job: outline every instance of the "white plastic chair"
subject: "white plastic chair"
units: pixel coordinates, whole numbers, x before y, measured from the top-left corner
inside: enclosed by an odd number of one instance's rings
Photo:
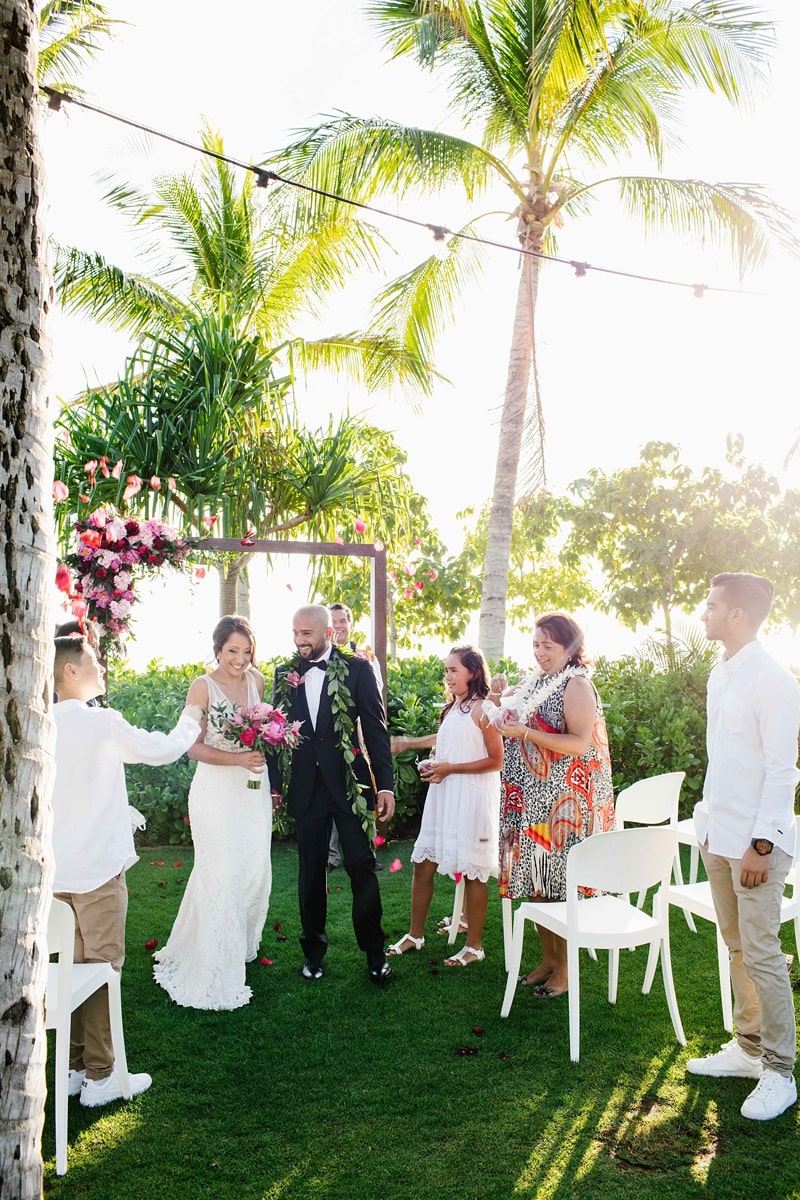
[[[728,1032],[733,1032],[733,1017],[729,951],[720,933],[709,882],[703,881],[686,884],[673,884],[667,889],[666,898],[668,905],[681,908],[685,914],[691,913],[713,923],[716,931],[718,968],[724,1029]],[[781,925],[791,920],[794,925],[795,944],[797,953],[800,958],[800,816],[795,816],[796,832],[796,844],[795,859],[786,880],[786,886],[792,889],[792,895],[784,894],[781,907]]]
[[[70,1030],[72,1012],[103,985],[108,987],[109,1009],[116,1071],[123,1097],[131,1097],[122,1023],[120,973],[109,963],[73,963],[75,929],[73,911],[65,902],[53,898],[48,921],[47,936],[48,955],[58,955],[58,961],[49,964],[46,991],[46,1029],[55,1029],[55,1091],[56,1171],[59,1176],[67,1171],[67,1125]]]
[[[506,1018],[513,1003],[522,954],[525,921],[530,920],[567,941],[570,1060],[579,1061],[580,1033],[580,1000],[579,949],[583,947],[609,950],[608,1002],[616,1003],[620,949],[647,943],[661,960],[663,981],[671,1020],[678,1042],[686,1045],[675,996],[670,957],[668,911],[665,897],[678,840],[674,828],[647,827],[626,829],[593,835],[571,849],[567,859],[567,899],[563,902],[523,902],[514,913],[512,951],[501,1015]],[[657,883],[652,916],[616,895],[605,894],[581,900],[577,891],[580,885],[604,892],[635,893],[647,889]],[[647,995],[653,982],[649,969],[642,990]]]
[[[617,796],[615,804],[615,828],[622,829],[626,824],[655,825],[666,823],[677,829],[685,823],[678,823],[678,810],[681,787],[685,778],[685,772],[678,771],[645,778],[622,790]],[[676,846],[674,865],[675,880],[683,884],[683,879],[679,847]],[[692,933],[696,931],[691,915],[686,911],[685,916]],[[636,903],[641,908],[646,894],[640,892]],[[697,878],[697,871],[695,866],[693,879]],[[682,840],[679,829],[678,842]]]

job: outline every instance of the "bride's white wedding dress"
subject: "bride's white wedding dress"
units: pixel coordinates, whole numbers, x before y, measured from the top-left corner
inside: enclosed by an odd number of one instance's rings
[[[267,913],[271,884],[271,860],[272,804],[266,770],[260,790],[247,789],[248,771],[236,765],[222,766],[198,762],[189,795],[189,812],[195,855],[194,866],[167,945],[155,954],[154,978],[179,1005],[200,1009],[229,1010],[248,1004],[252,994],[245,982],[245,962],[256,958]],[[234,707],[210,676],[206,676],[210,708],[223,704],[232,714]],[[217,730],[207,729],[205,744],[230,752],[231,746]],[[248,674],[248,706],[259,702],[255,680]]]

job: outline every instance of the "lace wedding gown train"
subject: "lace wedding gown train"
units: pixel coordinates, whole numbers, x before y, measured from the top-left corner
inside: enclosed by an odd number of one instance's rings
[[[154,978],[179,1005],[200,1009],[229,1010],[248,1004],[252,994],[245,982],[245,963],[257,956],[268,907],[271,884],[270,850],[272,821],[270,788],[265,774],[261,789],[247,789],[248,771],[238,766],[220,766],[199,762],[190,790],[189,811],[195,854],[194,866],[167,945],[155,954]],[[206,676],[211,707],[223,703],[232,711],[233,707],[212,679]],[[216,731],[208,729],[206,743],[228,751],[232,747]],[[248,678],[248,705],[259,702],[254,680]]]

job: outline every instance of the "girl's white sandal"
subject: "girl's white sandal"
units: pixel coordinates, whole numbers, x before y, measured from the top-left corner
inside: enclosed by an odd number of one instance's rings
[[[410,951],[412,948],[418,951],[425,946],[425,937],[415,938],[409,932],[396,942],[387,948],[387,955],[392,956],[398,956]],[[400,949],[407,942],[412,943],[412,946],[406,947],[406,949]]]
[[[466,967],[473,964],[466,961],[465,955],[473,955],[473,961],[483,961],[485,957],[485,953],[483,949],[478,949],[465,945],[459,952],[444,960],[444,966],[457,966]]]

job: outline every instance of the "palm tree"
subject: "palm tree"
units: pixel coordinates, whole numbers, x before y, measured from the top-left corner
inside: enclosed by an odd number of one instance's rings
[[[377,239],[369,227],[354,224],[349,213],[325,221],[287,206],[285,191],[259,192],[252,173],[238,181],[219,136],[206,128],[200,178],[169,175],[157,181],[154,197],[116,183],[107,194],[110,202],[139,227],[157,232],[163,245],[150,274],[126,274],[96,255],[76,250],[59,251],[56,272],[61,302],[135,334],[141,344],[120,381],[93,391],[65,410],[62,420],[70,435],[69,449],[59,450],[59,469],[75,504],[81,492],[81,459],[123,458],[127,472],[176,481],[159,493],[158,504],[182,511],[187,532],[199,532],[204,517],[220,515],[217,534],[239,538],[249,527],[261,538],[302,526],[318,537],[331,528],[335,516],[400,500],[395,480],[396,455],[379,453],[368,426],[348,417],[315,435],[300,426],[291,395],[295,371],[324,370],[377,389],[398,381],[413,393],[427,394],[432,379],[428,364],[389,335],[346,333],[311,341],[292,335],[301,314],[319,311],[324,295],[342,284],[353,268],[377,262]],[[223,561],[225,612],[236,603],[235,583],[248,558]],[[124,481],[100,480],[91,502],[123,492]]]
[[[100,51],[103,42],[113,38],[116,26],[126,24],[109,17],[106,6],[94,0],[45,0],[39,11],[39,50],[37,76],[40,86],[60,91],[69,90],[72,95],[81,95],[76,83],[88,63]]]
[[[553,252],[557,226],[589,211],[597,193],[615,188],[621,204],[648,228],[665,227],[728,243],[743,270],[760,261],[772,236],[793,245],[788,216],[753,186],[617,173],[616,162],[643,146],[660,169],[665,146],[673,139],[680,94],[695,87],[720,92],[731,104],[746,100],[762,75],[771,42],[771,25],[737,0],[573,0],[372,0],[368,12],[394,56],[413,55],[421,66],[443,71],[453,113],[478,139],[341,114],[306,132],[286,152],[280,167],[297,180],[365,202],[385,192],[432,191],[459,184],[470,201],[494,187],[506,190],[508,215],[515,220],[521,255],[483,577],[479,641],[488,657],[499,658],[503,648],[508,565],[515,500],[544,485],[544,419],[537,375],[536,317],[543,252]],[[425,263],[386,290],[378,311],[379,324],[428,356],[465,272],[475,273],[474,246],[452,239],[451,264]],[[520,479],[520,460],[527,449],[527,473]]]
[[[46,387],[45,318],[50,302],[40,211],[44,189],[38,149],[34,5],[27,0],[0,0],[0,93],[3,97],[0,148],[5,176],[0,192],[0,290],[3,312],[0,348],[0,503],[3,526],[4,563],[0,578],[0,753],[2,765],[2,859],[0,866],[0,920],[4,962],[0,983],[0,1060],[3,1064],[0,1103],[0,1186],[4,1196],[39,1200],[42,1186],[41,1138],[44,1112],[46,1039],[43,1017],[47,959],[42,940],[53,868],[49,842],[49,795],[53,772],[53,727],[49,712],[51,661],[50,637],[55,615],[50,601],[54,564],[50,493],[52,431]]]

